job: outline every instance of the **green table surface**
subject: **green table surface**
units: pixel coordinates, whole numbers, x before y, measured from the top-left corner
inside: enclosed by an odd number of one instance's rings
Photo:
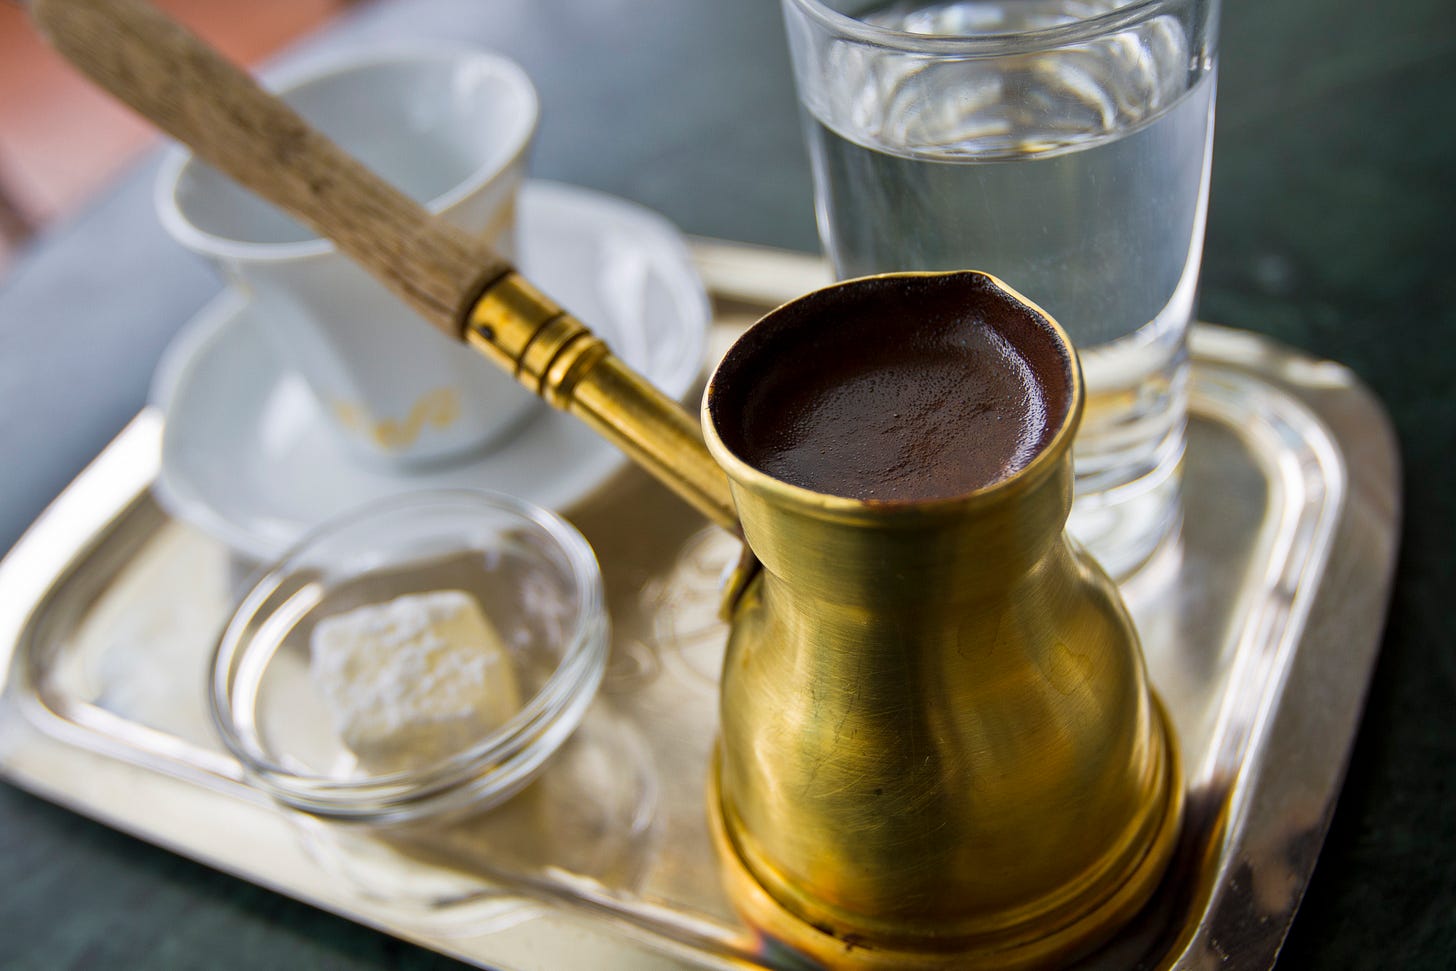
[[[1456,6],[1449,0],[1229,0],[1224,9],[1218,118],[1201,309],[1204,318],[1270,335],[1351,366],[1383,399],[1397,427],[1405,466],[1403,543],[1388,626],[1348,776],[1316,873],[1280,960],[1279,968],[1456,968],[1456,649],[1447,612],[1455,598],[1456,484],[1448,458],[1456,439]],[[778,0],[387,0],[362,4],[289,57],[412,40],[471,42],[510,52],[540,87],[545,113],[533,173],[602,189],[653,206],[691,233],[811,250],[818,247]],[[133,171],[79,218],[36,243],[0,287],[0,547],[6,547],[142,404],[151,369],[171,334],[216,291],[216,280],[162,236],[149,209],[153,160]],[[0,968],[434,968],[452,962],[169,854],[0,784]]]

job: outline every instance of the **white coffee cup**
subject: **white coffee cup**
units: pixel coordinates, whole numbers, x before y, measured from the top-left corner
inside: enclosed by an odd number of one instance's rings
[[[404,465],[433,462],[475,450],[502,436],[541,403],[470,349],[441,335],[326,241],[187,152],[178,149],[165,160],[155,189],[161,223],[182,245],[209,258],[253,302],[280,359],[303,377],[355,455]],[[514,253],[515,207],[539,113],[538,98],[526,74],[510,60],[478,50],[423,49],[358,55],[280,77],[272,87],[304,117],[374,171],[457,226],[482,236],[509,257]]]

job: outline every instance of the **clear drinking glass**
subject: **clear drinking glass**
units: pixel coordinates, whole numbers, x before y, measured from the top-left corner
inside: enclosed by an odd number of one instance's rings
[[[993,273],[1050,313],[1068,331],[1081,356],[1088,392],[1086,412],[1075,449],[1077,499],[1069,526],[1115,577],[1132,571],[1177,528],[1187,409],[1187,330],[1193,314],[1206,215],[1216,79],[1217,0],[906,0],[782,0],[813,168],[820,236],[840,278],[898,270],[975,268]]]

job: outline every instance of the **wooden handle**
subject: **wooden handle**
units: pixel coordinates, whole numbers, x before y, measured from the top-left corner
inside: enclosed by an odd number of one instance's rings
[[[443,222],[359,163],[190,32],[140,0],[32,0],[32,16],[44,35],[79,70],[239,183],[282,208],[328,238],[442,331],[459,339],[474,301],[490,284],[510,271],[510,264],[486,244]]]

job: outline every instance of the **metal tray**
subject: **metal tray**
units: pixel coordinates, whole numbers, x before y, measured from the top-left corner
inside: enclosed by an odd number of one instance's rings
[[[604,567],[615,634],[608,676],[590,717],[546,776],[538,807],[553,821],[525,843],[489,830],[452,845],[402,852],[289,815],[251,787],[212,734],[202,693],[213,639],[254,566],[160,509],[148,492],[158,472],[163,415],[146,409],[47,510],[0,565],[0,770],[12,783],[160,846],[437,951],[498,968],[773,967],[719,890],[704,815],[704,778],[716,726],[716,680],[724,633],[715,617],[719,579],[737,547],[635,470],[626,469],[568,514],[592,542]],[[1152,678],[1174,716],[1185,749],[1191,812],[1178,859],[1154,905],[1087,967],[1269,968],[1296,911],[1332,814],[1377,650],[1397,543],[1399,471],[1393,436],[1380,406],[1347,370],[1235,330],[1196,326],[1186,519],[1181,540],[1123,586],[1145,642]],[[715,299],[714,352],[763,310],[827,280],[818,260],[776,251],[699,240],[694,251]],[[469,890],[427,903],[377,888],[404,887],[445,869]]]

